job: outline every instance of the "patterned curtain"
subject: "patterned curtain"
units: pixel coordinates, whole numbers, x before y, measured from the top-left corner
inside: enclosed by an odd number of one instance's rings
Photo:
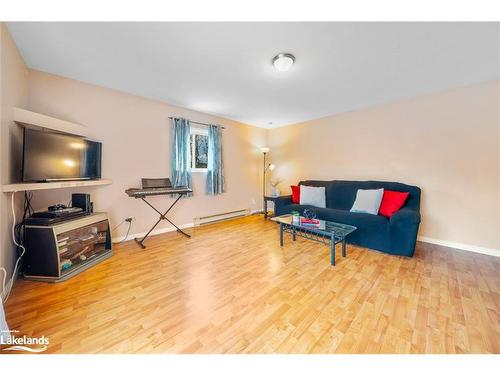
[[[173,187],[187,187],[192,188],[190,150],[190,121],[182,118],[172,118],[173,128],[172,164],[172,183]]]
[[[208,136],[208,158],[207,171],[206,190],[208,195],[216,195],[224,193],[224,172],[222,158],[222,129],[216,125],[209,125]]]

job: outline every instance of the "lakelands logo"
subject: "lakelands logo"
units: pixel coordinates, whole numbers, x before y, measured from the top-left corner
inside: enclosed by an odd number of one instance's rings
[[[25,351],[33,353],[38,353],[42,352],[46,350],[49,344],[49,338],[44,336],[38,337],[30,337],[25,335],[21,336],[16,336],[16,334],[20,332],[15,330],[8,331],[0,331],[0,347],[7,346],[1,349],[3,351]]]

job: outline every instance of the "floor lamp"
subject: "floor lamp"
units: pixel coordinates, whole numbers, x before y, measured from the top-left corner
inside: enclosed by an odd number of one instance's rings
[[[261,151],[263,154],[263,210],[265,206],[264,198],[266,194],[266,173],[268,170],[271,171],[275,168],[275,165],[270,163],[266,165],[266,154],[271,150],[267,147],[263,147],[262,146]],[[264,214],[266,214],[265,211]]]

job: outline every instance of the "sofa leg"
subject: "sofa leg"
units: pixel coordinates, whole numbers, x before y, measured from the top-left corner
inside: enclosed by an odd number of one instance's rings
[[[346,242],[345,237],[342,242],[342,256],[345,257],[346,257]]]

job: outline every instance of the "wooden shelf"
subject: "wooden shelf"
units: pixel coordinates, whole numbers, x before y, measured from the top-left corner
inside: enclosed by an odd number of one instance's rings
[[[41,128],[50,129],[56,131],[75,135],[84,137],[88,136],[88,129],[84,126],[80,124],[74,123],[31,111],[20,108],[14,108],[13,116],[16,123],[22,126]]]
[[[1,190],[5,193],[8,192],[29,191],[40,190],[59,189],[63,188],[84,187],[93,186],[108,185],[112,183],[112,180],[108,179],[100,179],[98,180],[72,181],[45,182],[33,183],[20,183],[3,185]]]

